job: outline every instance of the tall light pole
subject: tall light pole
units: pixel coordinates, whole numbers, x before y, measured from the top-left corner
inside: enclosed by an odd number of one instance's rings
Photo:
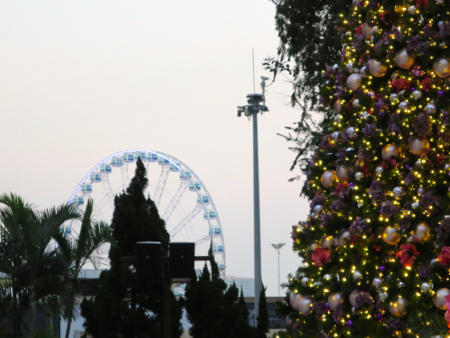
[[[257,327],[256,319],[259,309],[259,296],[262,288],[261,265],[261,254],[260,231],[260,212],[259,189],[259,176],[258,151],[257,113],[261,113],[269,111],[265,104],[265,98],[264,93],[267,77],[261,77],[262,81],[261,85],[263,94],[248,94],[247,98],[248,105],[244,106],[238,106],[238,118],[243,114],[250,120],[253,116],[253,164],[254,186],[254,276],[255,288],[254,305],[255,317],[254,326]]]
[[[287,243],[280,243],[276,244],[272,244],[272,245],[278,252],[278,295],[280,298],[280,249]]]

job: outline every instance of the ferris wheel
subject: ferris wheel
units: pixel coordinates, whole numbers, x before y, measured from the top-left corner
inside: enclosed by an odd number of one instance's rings
[[[149,181],[145,194],[153,200],[158,208],[160,216],[166,223],[166,227],[172,242],[196,242],[195,256],[206,256],[210,247],[213,248],[214,256],[223,277],[225,276],[225,249],[222,230],[219,216],[213,201],[207,189],[195,172],[184,163],[171,155],[149,150],[134,149],[118,152],[107,157],[94,166],[83,178],[76,187],[68,202],[84,210],[86,202],[90,197],[94,202],[94,218],[110,223],[114,208],[114,197],[127,188],[136,168],[136,162],[139,157],[146,167]],[[69,236],[76,236],[81,225],[77,222],[72,222],[64,225],[62,231]],[[200,269],[204,263],[196,261],[196,268]]]

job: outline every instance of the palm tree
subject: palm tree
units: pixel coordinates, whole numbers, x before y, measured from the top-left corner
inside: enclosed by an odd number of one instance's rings
[[[54,207],[41,212],[36,211],[33,206],[24,201],[21,197],[11,193],[0,195],[0,204],[5,205],[0,211],[0,225],[2,232],[2,239],[9,247],[11,254],[8,258],[0,260],[0,271],[8,275],[11,279],[11,287],[13,298],[13,309],[15,314],[13,322],[14,337],[20,337],[20,329],[25,311],[29,309],[29,335],[32,336],[36,315],[36,302],[41,295],[36,295],[36,286],[39,280],[43,280],[48,275],[54,275],[54,267],[56,248],[51,246],[51,240],[60,237],[60,225],[67,221],[81,217],[79,210],[74,206],[64,204],[58,207]]]
[[[84,265],[89,262],[97,269],[101,263],[101,257],[98,250],[106,243],[110,242],[111,236],[110,226],[102,222],[92,220],[93,206],[93,200],[88,200],[82,221],[79,237],[71,241],[66,238],[58,238],[59,247],[63,256],[66,260],[68,268],[66,276],[65,304],[64,316],[67,320],[66,338],[69,337],[72,320],[77,318],[79,301],[77,300],[76,296],[79,291],[79,282],[78,277]]]

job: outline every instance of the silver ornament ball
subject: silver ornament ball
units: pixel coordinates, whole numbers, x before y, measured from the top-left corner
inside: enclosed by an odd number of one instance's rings
[[[353,102],[353,107],[358,108],[360,106],[360,102],[359,99],[355,99]]]
[[[353,274],[353,278],[355,281],[359,281],[363,278],[362,274],[358,271],[355,271]]]
[[[347,79],[347,87],[352,90],[354,91],[361,87],[362,81],[362,76],[359,74],[351,74]]]
[[[421,98],[422,94],[422,92],[418,90],[414,90],[416,91],[413,91],[413,97],[415,100],[419,100],[417,99]]]
[[[356,137],[356,131],[354,127],[350,127],[346,130],[346,135],[347,133],[348,137],[352,138],[352,139]]]
[[[381,167],[377,167],[375,171],[376,173],[376,175],[381,176],[383,173],[383,168]]]
[[[358,304],[356,304],[356,299],[360,294],[361,296],[361,291],[357,290],[353,290],[355,291],[352,291],[349,297],[349,301],[352,306],[354,307]]]
[[[301,315],[305,316],[309,315],[312,311],[312,307],[313,303],[312,298],[308,296],[306,296],[299,300],[298,305],[298,311],[299,311]]]
[[[331,310],[336,310],[336,308],[342,304],[344,300],[343,295],[341,292],[337,292],[330,294],[330,296],[328,298],[328,304]]]
[[[355,179],[356,181],[360,181],[364,176],[365,175],[361,172],[357,172],[355,175]]]
[[[399,187],[395,187],[393,190],[394,197],[399,198],[403,195],[403,188]]]
[[[382,280],[379,278],[374,278],[372,284],[373,282],[373,285],[377,288],[379,288],[382,283]]]
[[[408,107],[408,103],[406,101],[402,101],[399,105],[399,109],[402,111],[403,111]]]
[[[351,235],[349,231],[344,231],[339,237],[337,242],[338,246],[343,246],[347,244],[349,239]]]
[[[339,114],[335,116],[334,119],[334,120],[336,123],[340,123],[342,121],[343,117],[341,114]]]
[[[321,205],[316,205],[313,210],[314,215],[318,215],[322,212],[323,206]]]
[[[380,292],[379,295],[379,300],[381,301],[385,301],[388,297],[390,295],[386,292]]]
[[[420,287],[421,291],[424,292],[428,292],[430,289],[430,284],[428,283],[422,283]]]
[[[445,310],[446,308],[445,304],[446,300],[446,296],[450,295],[450,290],[447,288],[442,288],[438,290],[437,291],[435,297],[434,296],[433,301],[434,305],[440,309]]]
[[[426,107],[426,113],[428,114],[432,114],[436,113],[436,108],[434,103],[433,101],[429,103]]]

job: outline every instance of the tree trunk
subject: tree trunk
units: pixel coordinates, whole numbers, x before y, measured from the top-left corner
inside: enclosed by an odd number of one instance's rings
[[[69,338],[71,326],[72,320],[72,313],[74,306],[75,298],[75,294],[71,294],[69,300],[69,306],[67,310],[68,316],[68,320],[67,325],[65,338]]]
[[[29,335],[30,337],[33,335],[35,322],[36,312],[35,292],[35,290],[34,285],[30,285],[29,294],[30,299],[29,318]]]

